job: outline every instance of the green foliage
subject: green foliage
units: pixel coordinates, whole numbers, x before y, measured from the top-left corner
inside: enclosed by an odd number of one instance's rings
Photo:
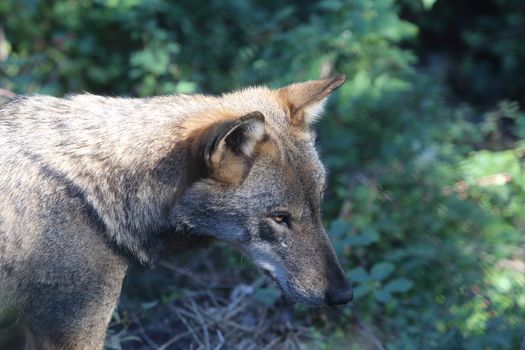
[[[473,2],[453,1],[402,0],[404,16],[415,22],[421,28],[422,34],[414,44],[418,53],[431,68],[434,74],[444,77],[458,96],[488,107],[488,103],[496,103],[498,99],[509,98],[525,103],[523,92],[525,88],[525,69],[522,63],[525,59],[525,48],[522,43],[525,37],[525,8],[521,0],[486,0]]]
[[[522,35],[505,36],[507,28],[522,33],[524,13],[518,1],[486,0],[482,16],[465,21],[453,12],[464,2],[394,0],[246,1],[150,1],[134,0],[28,1],[1,1],[0,15],[7,40],[0,40],[0,87],[20,93],[64,94],[86,90],[95,93],[145,96],[156,94],[199,91],[216,93],[246,85],[262,83],[278,85],[334,72],[346,73],[350,79],[330,100],[326,117],[318,127],[322,156],[330,171],[330,184],[325,201],[326,222],[337,252],[356,290],[354,307],[336,311],[295,309],[295,322],[305,324],[311,333],[305,348],[338,349],[354,342],[356,348],[368,348],[379,339],[388,349],[436,348],[517,349],[525,333],[525,220],[522,214],[525,203],[525,179],[523,169],[525,150],[525,115],[515,101],[524,96]],[[115,319],[118,324],[131,325],[125,310],[139,310],[157,323],[162,318],[154,312],[183,300],[183,283],[170,282],[166,275],[151,274],[148,282],[134,276]],[[467,83],[468,89],[452,80],[452,89],[435,77],[435,68],[417,69],[415,52],[426,61],[437,52],[460,60],[447,68]],[[245,268],[237,255],[216,255],[209,256],[226,277],[236,276],[241,281],[257,274]],[[249,298],[267,311],[280,302],[275,287],[263,285]],[[111,335],[107,347],[116,349],[139,341],[124,330]],[[429,40],[436,32],[445,35],[454,29],[461,44]],[[475,105],[450,105],[463,97],[482,103]],[[489,16],[485,6],[496,9],[502,16]],[[399,17],[399,7],[407,19],[415,18],[417,26]],[[134,300],[139,297],[153,302],[142,305]],[[431,48],[437,42],[440,52]],[[492,36],[500,38],[491,45]]]

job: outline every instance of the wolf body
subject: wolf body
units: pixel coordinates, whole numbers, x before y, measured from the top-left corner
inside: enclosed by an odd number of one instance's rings
[[[321,112],[328,95],[345,81],[344,75],[331,78],[294,84],[274,90],[263,87],[249,88],[220,96],[178,95],[138,99],[104,97],[86,94],[59,98],[44,96],[18,97],[0,108],[0,323],[9,316],[24,328],[26,347],[37,349],[100,349],[103,345],[107,324],[118,299],[123,279],[130,262],[153,266],[159,257],[193,240],[218,239],[233,244],[273,278],[289,299],[308,304],[342,304],[351,300],[352,292],[321,223],[320,205],[326,174],[316,152],[311,125]]]

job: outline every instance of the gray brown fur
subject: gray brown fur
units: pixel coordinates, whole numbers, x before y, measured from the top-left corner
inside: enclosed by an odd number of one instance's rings
[[[232,243],[275,279],[285,294],[293,300],[309,304],[336,304],[348,302],[351,291],[321,223],[320,208],[325,172],[316,152],[310,125],[320,112],[329,93],[344,82],[343,76],[333,78],[296,84],[275,90],[259,87],[242,90],[220,96],[180,95],[141,99],[101,97],[87,94],[60,98],[38,96],[17,98],[0,108],[0,326],[7,315],[17,320],[26,333],[26,347],[38,349],[100,349],[103,345],[107,324],[117,301],[128,264],[133,261],[152,266],[158,258],[195,239],[212,238]]]

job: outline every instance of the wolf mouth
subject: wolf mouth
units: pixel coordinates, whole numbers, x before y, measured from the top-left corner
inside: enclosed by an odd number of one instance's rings
[[[315,306],[319,306],[324,304],[324,302],[318,298],[314,297],[310,297],[302,295],[296,291],[290,284],[290,282],[286,282],[285,286],[283,286],[275,275],[269,270],[263,268],[262,270],[269,278],[275,282],[283,294],[284,298],[291,303],[302,303],[306,305]]]

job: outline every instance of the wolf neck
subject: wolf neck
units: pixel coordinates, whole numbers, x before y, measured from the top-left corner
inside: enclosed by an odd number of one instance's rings
[[[105,232],[116,245],[144,264],[151,264],[155,258],[166,234],[172,229],[168,219],[168,212],[175,199],[179,179],[183,176],[185,155],[177,149],[177,143],[184,131],[180,124],[191,114],[197,113],[199,108],[194,101],[187,101],[185,97],[166,97],[146,100],[140,99],[117,99],[86,95],[79,95],[58,102],[68,104],[66,113],[52,116],[54,120],[46,124],[56,126],[51,130],[46,130],[41,137],[47,134],[53,135],[42,141],[45,151],[35,150],[47,165],[60,172],[80,190],[88,205],[95,209],[105,226]]]

